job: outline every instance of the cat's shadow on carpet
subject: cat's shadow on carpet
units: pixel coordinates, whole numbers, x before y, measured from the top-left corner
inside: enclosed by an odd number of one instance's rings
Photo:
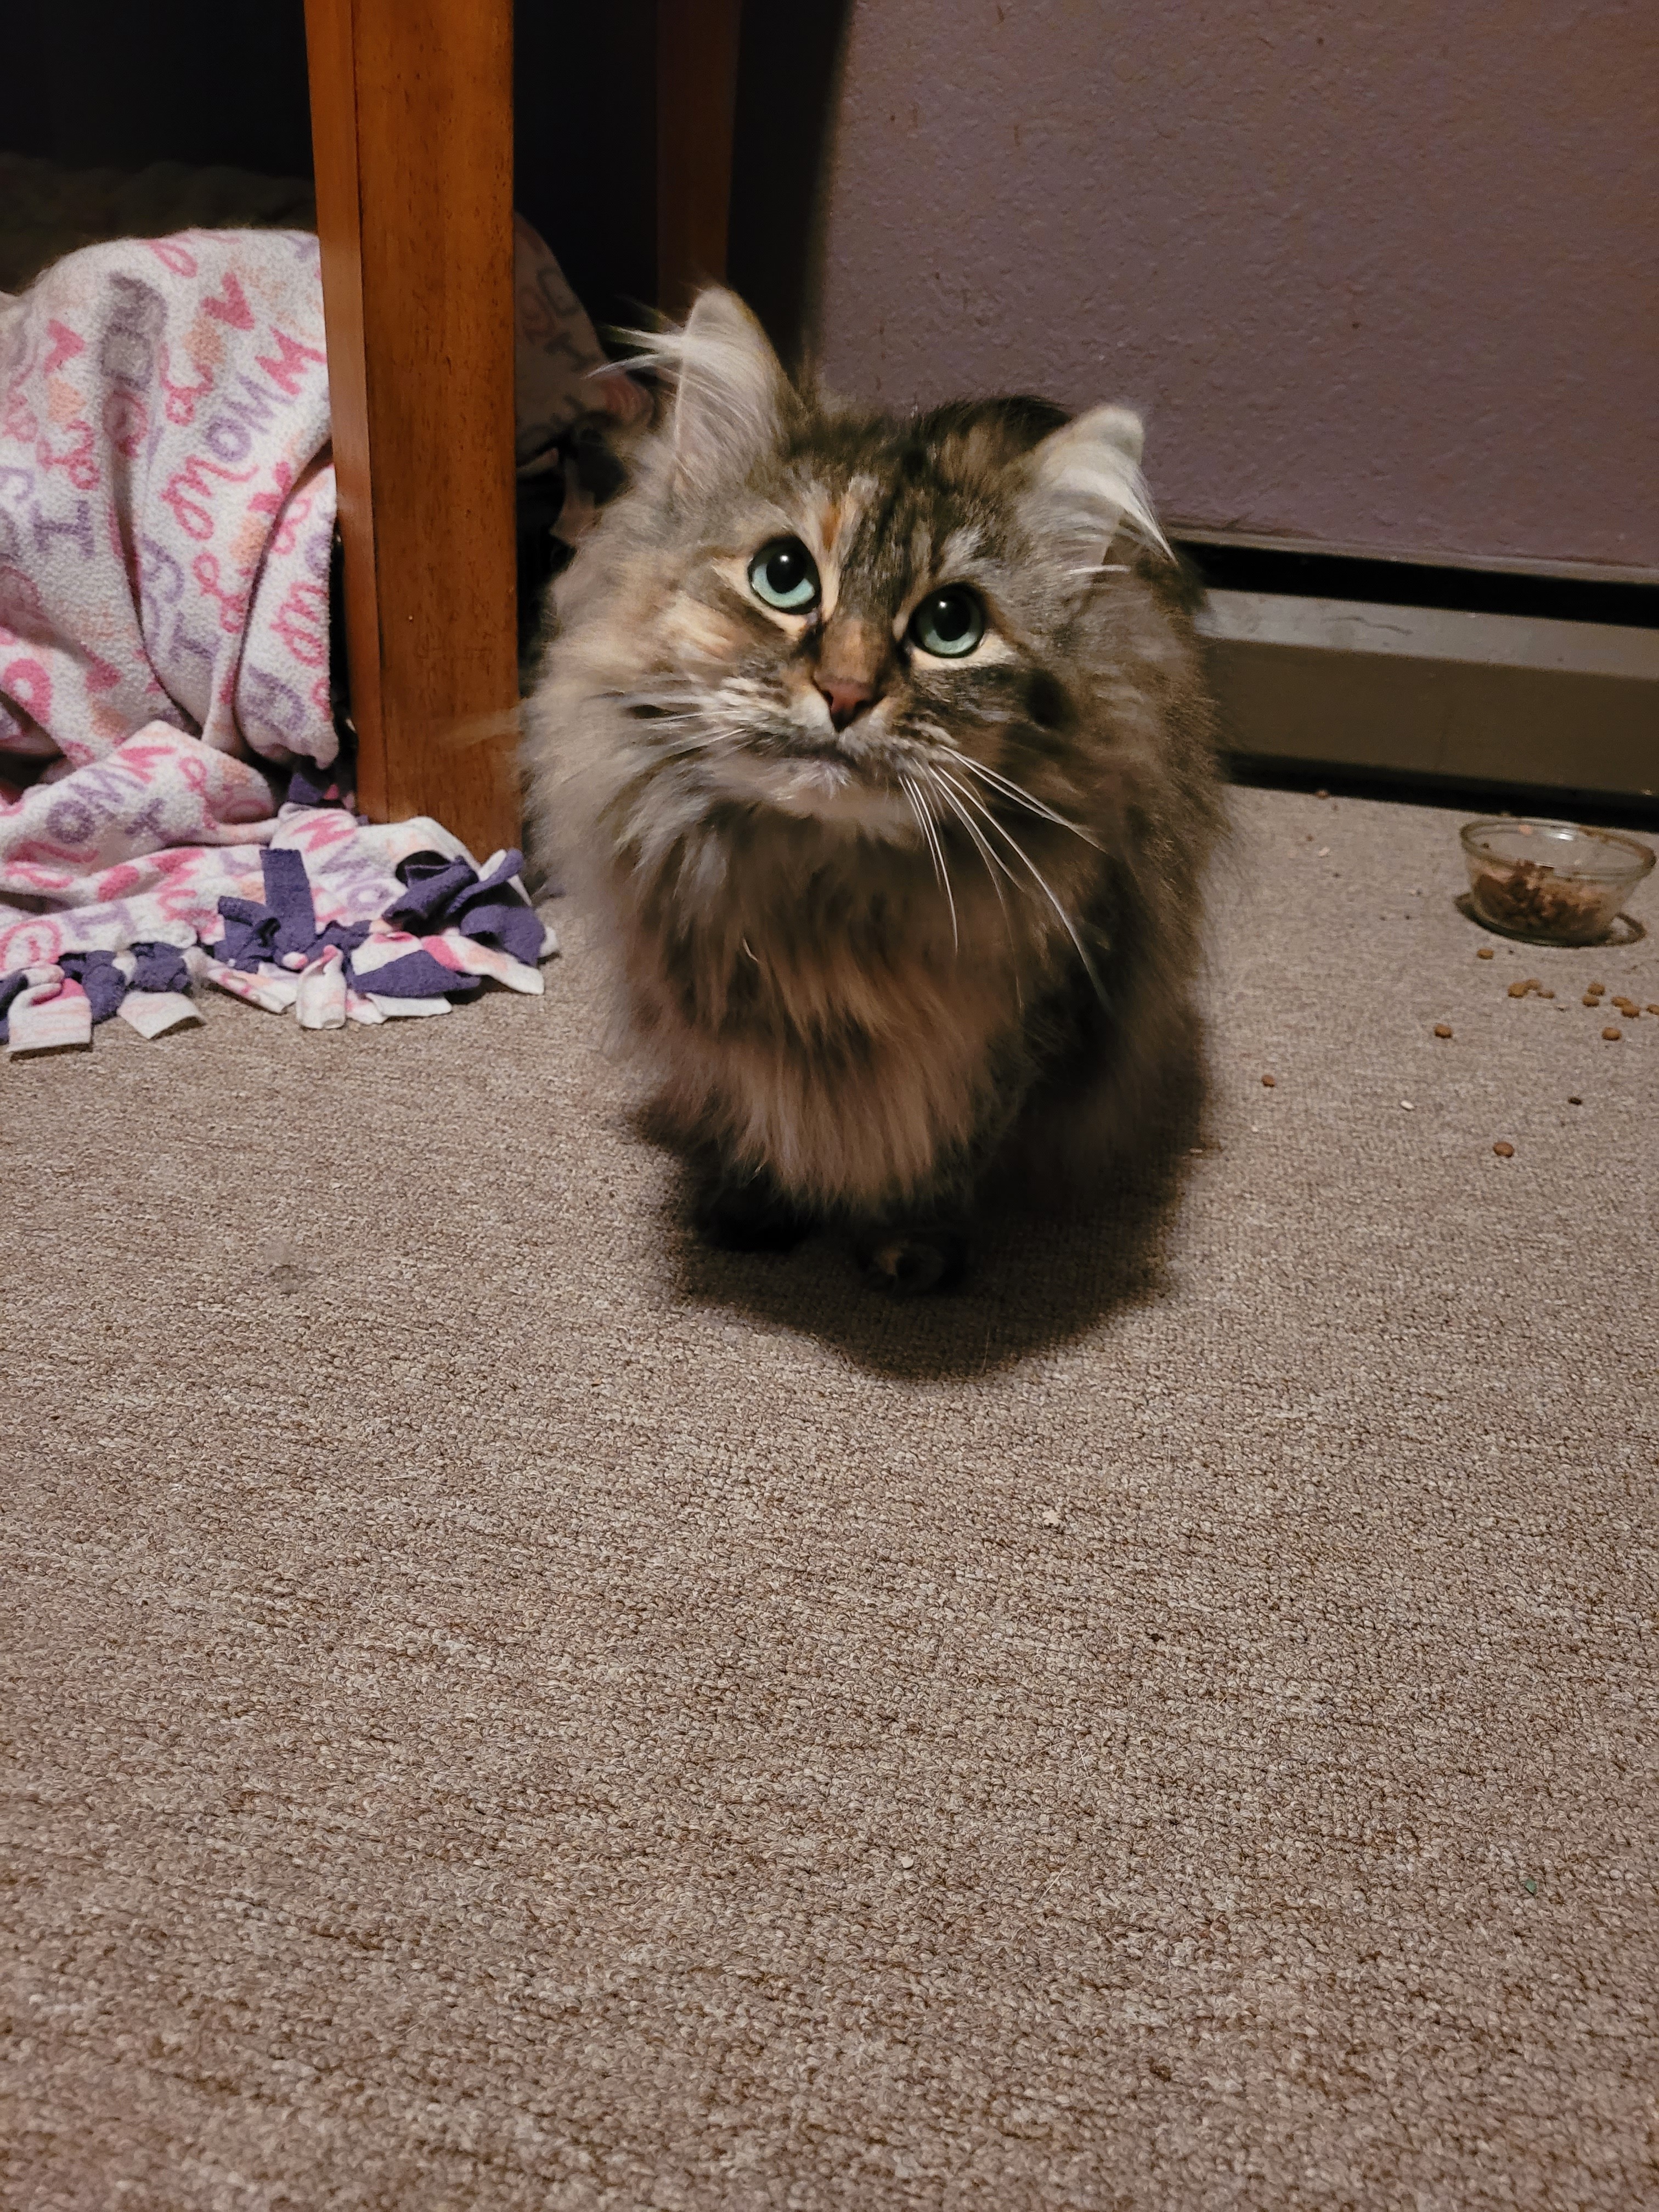
[[[1116,1315],[1166,1295],[1170,1236],[1191,1170],[1218,1146],[1203,1141],[1204,1079],[1194,1069],[1154,1118],[1154,1133],[1100,1200],[1060,1215],[999,1207],[983,1222],[969,1276],[957,1291],[898,1300],[866,1284],[845,1237],[825,1233],[783,1255],[736,1254],[711,1249],[697,1237],[687,1217],[688,1188],[678,1179],[663,1222],[671,1293],[677,1303],[725,1312],[763,1330],[786,1329],[817,1338],[870,1371],[908,1380],[964,1380],[1005,1370],[1094,1332]]]

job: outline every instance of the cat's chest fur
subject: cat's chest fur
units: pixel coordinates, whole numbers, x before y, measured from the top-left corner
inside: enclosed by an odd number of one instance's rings
[[[982,1142],[1018,1042],[1021,1012],[1038,950],[987,890],[964,884],[951,908],[933,877],[905,855],[864,842],[832,855],[744,851],[699,856],[711,884],[696,903],[647,901],[634,906],[629,965],[636,1012],[667,1075],[672,1100],[690,1124],[717,1127],[741,1156],[766,1165],[789,1188],[831,1205],[871,1206],[915,1186]]]

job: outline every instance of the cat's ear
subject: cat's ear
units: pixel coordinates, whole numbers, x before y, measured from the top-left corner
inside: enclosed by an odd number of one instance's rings
[[[1022,516],[1035,536],[1054,547],[1068,571],[1080,576],[1092,573],[1103,561],[1112,538],[1125,526],[1167,552],[1167,544],[1153,516],[1139,467],[1145,434],[1139,417],[1123,407],[1104,405],[1081,415],[1045,437],[1030,455],[1029,483],[1021,501]]]
[[[715,287],[699,295],[683,328],[662,349],[677,365],[677,392],[671,427],[676,480],[694,490],[742,476],[777,441],[790,389],[780,362],[758,320],[733,292]]]

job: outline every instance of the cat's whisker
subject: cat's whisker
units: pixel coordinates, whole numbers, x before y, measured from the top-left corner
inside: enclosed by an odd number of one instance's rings
[[[927,812],[926,805],[914,780],[902,774],[898,779],[914,812],[932,860],[936,877],[945,894],[950,911],[954,951],[959,954],[960,944],[957,911],[946,863],[936,827]]]
[[[985,822],[1011,848],[1048,901],[1070,938],[1093,988],[1103,1006],[1107,998],[1094,963],[1074,923],[1048,882],[1013,835],[977,797],[962,787],[957,787]]]
[[[941,881],[939,856],[931,836],[924,809],[915,787],[907,777],[900,776],[900,781],[937,881]]]
[[[963,805],[937,775],[930,772],[929,780],[943,804],[965,830],[984,866],[996,896],[1011,952],[1018,953],[1013,922],[1003,888],[1002,877],[1018,888],[1017,881],[988,842]],[[1023,986],[1016,981],[1017,1003],[1023,1008],[1024,1002]]]
[[[929,719],[915,724],[916,733],[933,740],[957,766],[983,778],[1007,798],[1046,819],[1073,832],[1099,850],[1104,849],[1091,833],[1076,822],[1047,805],[1012,777],[961,750],[946,729]],[[988,722],[990,717],[976,717]]]
[[[671,759],[682,757],[732,741],[739,733],[733,730],[696,728],[695,718],[688,718],[690,726],[659,742],[655,750],[662,756]]]
[[[1001,878],[1005,878],[1018,887],[1018,881],[992,848],[951,787],[952,781],[936,769],[927,771],[928,780],[942,801],[966,830],[986,868],[1006,918],[1007,911]]]
[[[1068,830],[1097,851],[1103,850],[1097,839],[1080,825],[1042,801],[1012,779],[969,755],[951,748],[951,757],[957,765],[978,776],[1012,801],[1057,826]]]
[[[984,864],[996,895],[1011,951],[1017,951],[1013,923],[1000,878],[1004,878],[1018,889],[1018,881],[988,842],[959,799],[946,787],[949,779],[941,779],[937,771],[929,771],[929,780],[938,791],[938,795],[965,830]],[[1016,970],[1015,985],[1016,1001],[1023,1014],[1025,1001],[1024,987]]]
[[[1006,773],[957,748],[951,748],[953,764],[985,781],[1005,797],[1043,818],[1093,842],[1091,835],[1075,821],[1035,794]]]
[[[658,757],[667,761],[683,761],[720,748],[743,744],[750,733],[742,723],[734,720],[712,721],[705,709],[652,718],[649,725],[654,750]]]

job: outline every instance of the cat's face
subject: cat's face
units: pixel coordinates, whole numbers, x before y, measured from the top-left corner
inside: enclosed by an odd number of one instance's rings
[[[651,672],[630,708],[665,757],[694,775],[704,793],[912,838],[928,823],[961,816],[988,771],[1019,774],[1024,755],[1062,746],[1074,711],[1066,677],[1066,630],[1125,514],[1149,527],[1134,468],[1139,434],[1132,417],[1106,409],[1067,427],[1059,410],[1028,400],[951,408],[908,424],[821,413],[792,392],[757,327],[728,293],[701,300],[680,342],[678,398],[656,470],[643,486],[663,593],[644,648]]]

